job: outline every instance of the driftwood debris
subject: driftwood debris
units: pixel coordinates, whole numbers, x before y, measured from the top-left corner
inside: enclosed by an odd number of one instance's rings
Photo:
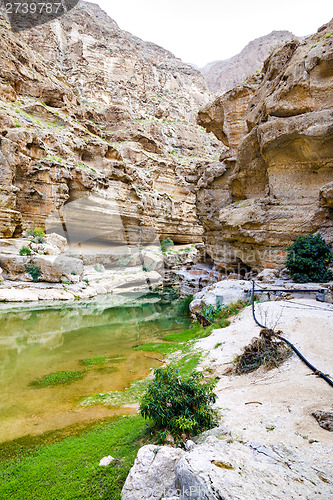
[[[195,315],[199,323],[205,328],[213,324],[209,321],[209,320],[199,313],[196,312]]]

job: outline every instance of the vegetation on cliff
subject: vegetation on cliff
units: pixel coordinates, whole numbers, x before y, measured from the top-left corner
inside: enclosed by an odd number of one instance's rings
[[[329,282],[332,278],[332,272],[330,268],[333,263],[333,254],[330,246],[326,243],[321,234],[315,235],[311,234],[307,236],[299,236],[297,240],[287,248],[288,254],[285,264],[293,280],[300,283],[315,282]]]

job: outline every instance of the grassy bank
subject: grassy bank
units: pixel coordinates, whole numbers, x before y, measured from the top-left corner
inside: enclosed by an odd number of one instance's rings
[[[90,499],[119,500],[123,484],[134,461],[139,448],[151,440],[147,427],[147,423],[139,414],[134,416],[118,417],[95,425],[75,435],[63,436],[50,442],[41,437],[39,442],[29,443],[29,435],[25,446],[10,444],[0,445],[0,500],[63,500]],[[195,345],[196,340],[210,335],[212,329],[228,326],[229,322],[228,317],[238,313],[246,304],[238,304],[216,310],[209,308],[206,312],[213,324],[205,329],[197,323],[189,329],[179,333],[167,334],[158,342],[141,345],[135,348],[148,352],[155,352],[161,359],[165,353],[181,375],[188,375],[197,367],[204,355]],[[134,382],[125,392],[100,393],[86,398],[82,401],[82,405],[103,404],[115,406],[139,402],[149,383],[148,379]],[[113,361],[112,356],[90,358],[81,361],[87,370]],[[111,454],[116,460],[106,467],[99,466],[99,462],[103,457]]]
[[[76,499],[93,500],[97,499],[114,500],[120,500],[120,493],[130,468],[134,462],[138,449],[148,441],[146,421],[140,416],[135,415],[117,418],[94,426],[79,435],[68,437],[59,442],[44,445],[31,449],[21,450],[17,449],[16,456],[10,459],[1,459],[0,468],[0,498],[4,500],[71,500]],[[116,460],[106,467],[99,466],[99,462],[103,457],[111,454]]]

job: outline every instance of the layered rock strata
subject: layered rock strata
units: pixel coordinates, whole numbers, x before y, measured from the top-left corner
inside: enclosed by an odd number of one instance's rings
[[[70,243],[95,239],[130,246],[144,245],[168,237],[179,243],[193,243],[201,240],[203,230],[196,215],[194,190],[197,166],[218,153],[219,142],[195,123],[197,109],[208,102],[210,96],[203,77],[198,71],[176,59],[171,53],[151,43],[145,42],[120,29],[97,5],[81,2],[73,11],[52,23],[18,34],[12,33],[5,18],[1,16],[0,121],[1,146],[0,157],[0,237],[18,237],[27,225],[36,224],[63,235]]]
[[[198,123],[216,135],[229,149],[220,156],[220,161],[208,167],[203,164],[198,185],[197,206],[200,218],[205,228],[205,240],[208,253],[221,268],[238,269],[244,273],[251,269],[258,271],[265,267],[282,268],[285,257],[285,248],[300,235],[320,231],[328,243],[333,243],[332,198],[333,146],[333,21],[302,42],[293,41],[275,50],[265,62],[261,74],[252,78],[218,98],[199,112]]]

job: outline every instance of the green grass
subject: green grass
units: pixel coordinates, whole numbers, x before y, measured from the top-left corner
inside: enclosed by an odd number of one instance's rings
[[[178,343],[162,342],[156,342],[152,343],[149,343],[142,345],[137,346],[132,349],[137,350],[148,352],[157,352],[163,354],[167,354],[175,351],[176,350],[181,349],[181,345],[177,344]]]
[[[139,403],[140,400],[147,388],[149,383],[149,379],[145,379],[132,382],[128,388],[120,392],[116,391],[104,393],[99,393],[85,397],[80,402],[81,406],[90,406],[98,404],[103,404],[109,406],[114,406],[118,407],[122,406],[126,404],[134,404]]]
[[[199,324],[195,324],[193,328],[185,330],[179,333],[172,334],[168,334],[163,337],[164,340],[175,342],[187,342],[187,341],[205,337],[207,336],[205,330]]]
[[[99,356],[80,360],[81,364],[87,367],[92,367],[96,365],[103,365],[107,363],[115,363],[120,362],[125,360],[125,358],[117,355],[111,355],[107,356]]]
[[[230,321],[227,318],[240,312],[248,303],[237,302],[236,304],[231,304],[228,306],[223,306],[219,308],[215,308],[211,306],[204,309],[202,312],[213,323],[211,326],[204,328],[197,322],[193,324],[192,328],[185,330],[181,332],[168,334],[163,337],[164,342],[157,342],[141,345],[134,347],[134,350],[138,350],[152,352],[157,352],[163,354],[170,354],[177,350],[180,350],[184,353],[188,352],[192,341],[209,336],[214,328],[225,328],[230,325]]]
[[[0,467],[0,498],[14,500],[67,500],[90,499],[119,500],[122,487],[139,448],[147,442],[146,424],[142,416],[127,416],[106,421],[91,428],[80,435],[67,437],[60,442],[45,445],[31,450],[18,451],[16,458],[2,460]],[[116,460],[106,467],[99,466],[100,459],[111,454]]]
[[[65,371],[63,372],[57,372],[49,374],[39,379],[37,379],[31,382],[30,385],[36,388],[42,388],[50,386],[54,386],[58,385],[71,383],[77,380],[81,379],[86,375],[86,371]]]
[[[189,354],[183,357],[177,362],[173,363],[173,367],[174,366],[178,369],[181,376],[189,376],[198,366],[202,358],[202,354],[200,353],[196,353],[198,354]]]

